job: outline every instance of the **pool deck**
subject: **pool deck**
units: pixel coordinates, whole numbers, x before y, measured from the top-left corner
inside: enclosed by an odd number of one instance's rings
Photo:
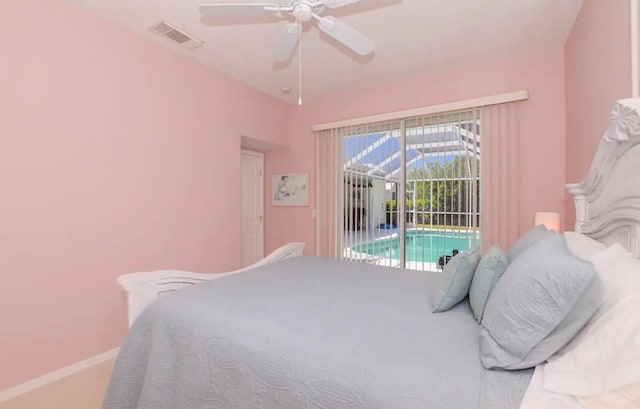
[[[390,229],[384,229],[376,228],[371,230],[347,231],[344,235],[344,241],[345,245],[349,244],[354,247],[359,245],[363,243],[369,242],[397,234],[398,228]]]
[[[391,267],[400,268],[400,261],[395,259],[387,258],[376,256],[366,253],[355,251],[349,248],[343,250],[343,259],[348,261],[363,262],[376,265]],[[406,269],[422,271],[440,272],[441,270],[437,264],[438,263],[432,263],[412,261],[406,261]]]

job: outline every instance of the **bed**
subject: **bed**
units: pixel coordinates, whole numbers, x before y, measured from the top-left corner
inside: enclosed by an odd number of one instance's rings
[[[303,243],[290,243],[250,268],[224,274],[201,274],[178,271],[127,274],[118,280],[128,293],[130,332],[123,343],[105,399],[104,408],[229,409],[251,408],[308,409],[518,409],[529,392],[534,369],[512,370],[484,369],[480,361],[479,339],[482,329],[465,301],[446,312],[434,315],[431,311],[441,274],[428,273],[302,256]],[[588,175],[582,183],[567,185],[576,202],[576,231],[607,245],[617,243],[637,259],[640,251],[640,154],[637,111],[626,109],[630,103],[622,101],[614,109],[614,115]]]

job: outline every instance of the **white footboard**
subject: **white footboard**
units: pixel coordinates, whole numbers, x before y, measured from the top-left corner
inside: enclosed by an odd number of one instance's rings
[[[130,327],[141,311],[163,293],[173,291],[190,285],[212,280],[278,261],[302,255],[306,243],[288,243],[273,252],[263,259],[245,268],[225,273],[199,273],[177,270],[164,270],[152,272],[142,272],[126,274],[117,278],[117,282],[126,290],[128,298],[128,322]]]

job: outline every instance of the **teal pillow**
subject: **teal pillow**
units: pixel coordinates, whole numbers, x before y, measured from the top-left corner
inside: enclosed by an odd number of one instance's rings
[[[446,311],[453,307],[463,300],[469,294],[469,290],[475,270],[481,258],[478,248],[458,254],[454,257],[445,265],[435,298],[433,313]]]
[[[508,258],[502,249],[498,246],[493,246],[483,255],[477,267],[470,287],[469,298],[470,306],[477,321],[480,323],[484,313],[485,306],[490,295],[509,264]]]
[[[542,363],[567,344],[595,313],[602,299],[602,284],[593,265],[572,255],[567,247],[563,236],[555,234],[536,243],[511,262],[492,293],[486,305],[480,336],[480,352],[481,362],[486,369],[499,368],[514,370],[530,368]]]
[[[552,230],[548,230],[543,224],[530,229],[517,239],[508,251],[507,255],[509,262],[513,262],[515,258],[537,242],[543,239],[556,235],[557,233]]]

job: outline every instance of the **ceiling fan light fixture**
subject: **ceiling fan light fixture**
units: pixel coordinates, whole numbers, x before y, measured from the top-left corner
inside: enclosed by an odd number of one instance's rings
[[[309,4],[303,2],[299,4],[295,5],[292,13],[295,18],[300,22],[308,22],[313,18],[314,14],[313,7]]]

